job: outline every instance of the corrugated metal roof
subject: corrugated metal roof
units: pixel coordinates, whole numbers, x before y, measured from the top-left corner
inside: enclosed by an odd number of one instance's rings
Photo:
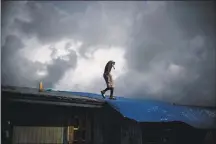
[[[111,100],[107,98],[106,101],[109,104],[115,109],[120,112],[123,116],[134,120],[138,122],[174,122],[178,121],[179,122],[183,122],[194,127],[199,128],[210,128],[216,129],[216,109],[211,108],[187,106],[173,105],[174,104],[159,101],[151,100],[135,99],[129,98],[117,97],[117,99],[115,100]],[[100,99],[103,99],[101,95],[89,93],[77,92],[69,92],[71,93],[82,96]]]

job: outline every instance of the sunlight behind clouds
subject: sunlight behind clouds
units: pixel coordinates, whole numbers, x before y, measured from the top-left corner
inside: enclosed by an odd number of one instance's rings
[[[109,60],[114,60],[116,63],[116,69],[112,71],[113,77],[114,80],[121,75],[127,71],[126,66],[126,62],[124,58],[124,49],[117,47],[110,47],[112,48],[104,49],[99,49],[92,53],[92,55],[90,53],[88,54],[92,56],[89,58],[85,58],[80,56],[78,58],[78,62],[77,66],[75,70],[71,70],[67,72],[65,76],[56,86],[57,89],[67,89],[69,90],[75,87],[76,87],[75,91],[83,90],[92,91],[91,87],[95,81],[99,80],[101,84],[104,83],[103,76],[104,67]],[[98,86],[102,88],[104,86]]]
[[[37,61],[43,63],[50,62],[52,60],[51,55],[52,51],[49,49],[50,45],[41,45],[36,38],[31,38],[33,39],[29,39],[25,41],[25,49],[24,47],[21,51],[20,49],[20,54],[24,56],[26,59],[34,62]]]
[[[35,38],[29,40],[25,42],[25,48],[20,51],[20,54],[23,54],[26,59],[35,62],[39,62],[43,63],[46,68],[46,65],[51,64],[54,59],[59,58],[68,61],[67,57],[70,53],[71,50],[75,51],[78,57],[77,62],[77,67],[65,72],[65,75],[56,86],[56,88],[65,90],[70,89],[75,90],[86,90],[91,91],[93,87],[91,87],[95,80],[99,80],[102,85],[102,83],[105,85],[102,74],[103,74],[104,68],[106,64],[109,60],[114,60],[116,63],[116,69],[112,71],[113,77],[114,80],[123,74],[127,72],[127,68],[126,61],[124,57],[125,49],[121,47],[109,46],[98,46],[89,48],[89,50],[85,52],[84,56],[80,54],[80,47],[84,44],[80,41],[78,41],[71,39],[65,39],[52,44],[41,45]],[[38,76],[42,77],[48,74],[45,68],[36,72]]]
[[[81,46],[82,46],[82,42],[73,40],[74,39],[64,39],[60,41],[57,42],[44,45],[40,44],[36,38],[33,38],[26,41],[25,42],[25,48],[20,51],[20,54],[24,56],[27,59],[34,62],[39,61],[37,62],[45,63],[49,63],[53,60],[52,59],[60,58],[66,60],[67,60],[67,55],[70,54],[70,51],[73,50],[75,51],[77,55],[79,55],[78,51]]]

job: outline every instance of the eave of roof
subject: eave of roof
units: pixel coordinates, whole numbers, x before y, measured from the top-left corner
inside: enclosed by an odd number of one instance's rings
[[[106,102],[103,100],[101,100],[93,98],[84,97],[75,95],[70,93],[57,91],[45,91],[39,92],[39,90],[35,88],[16,87],[10,86],[2,86],[2,97],[5,98],[9,99],[10,101],[17,102],[31,103],[48,104],[54,105],[71,106],[90,107],[100,107]]]

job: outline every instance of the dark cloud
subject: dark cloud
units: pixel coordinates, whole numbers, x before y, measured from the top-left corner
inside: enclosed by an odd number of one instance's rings
[[[63,18],[65,14],[64,13],[60,13],[59,10],[54,7],[51,3],[39,2],[35,2],[31,1],[33,2],[27,2],[25,5],[25,11],[28,13],[29,17],[29,21],[27,21],[17,18],[14,21],[19,30],[26,35],[30,36],[34,36],[38,37],[41,42],[44,43],[49,43],[54,41],[61,40],[66,34],[66,36],[74,32],[74,29],[76,29],[76,25],[74,20],[72,18],[70,22],[69,21],[65,23],[67,25],[62,25]],[[74,23],[71,26],[70,23]]]
[[[68,56],[69,58],[66,62],[65,60],[58,58],[53,60],[53,64],[47,66],[48,75],[44,78],[42,80],[46,86],[52,87],[57,82],[64,76],[65,72],[71,68],[74,68],[76,66],[77,62],[77,57],[75,52],[73,51],[72,50],[69,56]]]
[[[76,53],[72,50],[70,50],[70,54],[67,55],[68,61],[61,58],[54,58],[51,64],[46,64],[38,62],[34,62],[30,61],[23,57],[20,50],[26,47],[25,43],[22,39],[33,37],[37,37],[41,43],[47,43],[62,39],[62,33],[66,33],[68,30],[64,29],[63,27],[59,29],[59,22],[58,20],[62,17],[61,13],[50,4],[40,5],[45,2],[30,2],[19,1],[15,2],[3,2],[2,21],[2,37],[3,42],[2,47],[2,84],[6,85],[27,86],[34,87],[38,85],[39,81],[45,81],[44,85],[47,87],[51,87],[59,81],[68,69],[76,67],[77,59]],[[42,77],[38,76],[36,72],[40,70],[47,71],[48,76]]]
[[[140,18],[136,20],[132,34],[132,40],[130,47],[127,51],[126,56],[130,68],[141,73],[155,73],[151,68],[155,63],[159,64],[162,60],[167,64],[167,68],[172,63],[182,67],[187,71],[186,77],[170,83],[164,83],[166,88],[160,93],[162,99],[167,99],[170,101],[177,101],[185,104],[210,105],[215,105],[216,100],[215,91],[215,32],[215,19],[214,2],[167,2],[166,5],[158,5],[158,8],[152,13],[140,16]],[[148,94],[144,84],[140,84],[144,90],[138,91],[135,93],[141,94],[145,93]],[[163,77],[158,77],[158,82],[163,81],[165,82],[171,78],[164,79]],[[198,78],[190,78],[196,75]],[[161,69],[161,73],[163,73],[163,69]],[[155,74],[157,77],[159,74]]]
[[[216,10],[215,9],[215,2],[211,1],[204,2],[200,1],[195,2],[195,1],[187,3],[183,2],[178,2],[176,3],[172,2],[168,3],[168,10],[172,11],[169,14],[174,21],[176,25],[180,26],[184,31],[184,36],[187,37],[191,38],[196,36],[198,33],[202,35],[209,36],[209,38],[211,38],[215,37],[215,23],[216,25],[215,14]]]
[[[40,81],[46,82],[43,84],[47,87],[53,87],[53,85],[57,83],[64,75],[67,70],[76,67],[77,59],[77,57],[75,52],[71,50],[69,55],[67,55],[68,60],[66,60],[59,58],[53,59],[52,63],[50,64],[45,64],[38,62],[33,62],[26,59],[20,54],[20,50],[24,48],[24,44],[23,43],[18,37],[13,35],[9,35],[6,39],[5,45],[2,48],[2,84],[5,85],[23,86],[36,87]],[[42,77],[38,76],[36,72],[40,70],[46,70],[48,74],[44,77]]]
[[[19,50],[21,50],[24,46],[23,42],[16,36],[12,35],[10,35],[6,37],[6,39],[5,43],[2,47],[2,71],[1,76],[2,74],[2,84],[7,85],[22,85],[20,86],[27,85],[32,85],[32,79],[29,78],[34,77],[36,77],[34,75],[37,69],[41,67],[43,65],[39,63],[32,63],[19,56]]]
[[[31,1],[25,3],[23,11],[28,14],[29,20],[22,19],[17,17],[14,20],[14,24],[20,32],[26,36],[30,37],[35,36],[43,43],[48,43],[58,41],[64,38],[75,38],[81,41],[85,42],[80,51],[85,51],[88,47],[96,45],[122,45],[126,43],[127,39],[127,28],[129,27],[124,21],[128,21],[128,18],[123,18],[130,13],[126,11],[118,10],[117,7],[112,8],[113,4],[109,3],[105,4],[97,2],[66,2],[58,6],[58,2],[35,2]],[[127,6],[127,8],[130,8],[129,3],[123,6]],[[77,6],[81,6],[78,11]],[[123,21],[119,21],[120,18]],[[118,5],[121,6],[120,2]],[[122,12],[119,14],[117,13]]]
[[[34,63],[26,60],[18,53],[25,45],[23,40],[32,37],[37,38],[41,44],[48,44],[57,42],[65,38],[79,40],[83,42],[80,51],[82,55],[91,48],[98,45],[115,46],[119,46],[126,49],[125,58],[127,60],[128,72],[120,77],[116,81],[116,94],[128,96],[137,96],[148,97],[185,104],[202,105],[216,105],[215,88],[215,13],[215,3],[210,1],[204,2],[131,2],[64,2],[37,2],[29,1],[27,2],[8,2],[3,11],[2,38],[3,42],[2,53],[4,56],[2,58],[4,73],[2,76],[4,83],[20,82],[24,86],[38,78],[30,75],[39,69],[43,69],[44,64],[38,62]],[[52,64],[45,65],[49,75],[44,78],[47,85],[51,86],[60,80],[67,70],[76,66],[76,54],[72,51],[68,57],[69,61],[60,58],[54,59]],[[70,47],[70,43],[64,47]],[[20,73],[26,71],[25,75]],[[92,87],[94,90],[98,88]]]

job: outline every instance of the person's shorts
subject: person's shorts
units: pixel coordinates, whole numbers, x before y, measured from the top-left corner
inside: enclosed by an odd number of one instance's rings
[[[112,80],[112,75],[110,74],[103,74],[103,76],[107,85],[107,88],[113,88],[114,87],[113,78]]]

